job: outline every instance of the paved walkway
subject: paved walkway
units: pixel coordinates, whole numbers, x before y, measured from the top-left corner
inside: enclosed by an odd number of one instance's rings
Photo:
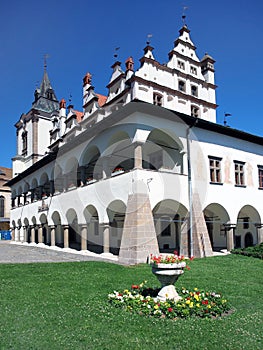
[[[41,263],[52,262],[65,262],[88,261],[98,261],[117,262],[117,258],[111,254],[96,254],[88,251],[82,252],[78,252],[74,250],[70,249],[63,249],[56,247],[51,247],[39,244],[35,245],[28,244],[16,243],[12,241],[4,241],[0,240],[0,263],[36,263],[43,262]]]

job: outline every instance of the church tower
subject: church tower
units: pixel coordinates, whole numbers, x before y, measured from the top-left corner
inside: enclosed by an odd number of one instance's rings
[[[25,170],[43,157],[49,149],[48,148],[50,140],[49,132],[52,127],[52,114],[59,109],[59,103],[50,82],[47,72],[45,63],[43,78],[39,88],[36,89],[34,95],[34,100],[31,108],[28,113],[22,114],[19,121],[15,124],[17,137],[17,155],[12,159],[13,163],[13,176],[20,173]]]

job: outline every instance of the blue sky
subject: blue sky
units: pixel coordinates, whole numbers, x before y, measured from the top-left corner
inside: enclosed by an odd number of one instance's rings
[[[102,0],[97,2],[88,0],[62,1],[47,0],[41,3],[34,0],[18,0],[8,1],[0,0],[0,131],[1,143],[0,166],[11,167],[11,158],[16,155],[16,131],[14,125],[19,119],[21,114],[29,111],[34,98],[34,90],[41,81],[43,74],[43,55],[49,53],[48,66],[48,74],[58,99],[64,98],[68,101],[71,95],[75,109],[82,110],[82,78],[88,71],[92,73],[92,82],[97,93],[107,94],[106,88],[112,71],[110,67],[114,61],[114,49],[120,46],[118,59],[124,64],[127,57],[133,56],[136,69],[139,65],[139,60],[143,55],[143,49],[146,45],[147,34],[152,34],[151,44],[154,48],[155,59],[162,63],[167,62],[170,51],[182,25],[181,18],[184,6],[189,7],[185,10],[187,23],[193,41],[197,48],[197,54],[200,60],[207,51],[215,60],[217,95],[217,122],[222,125],[225,112],[233,114],[228,119],[228,124],[234,128],[263,136],[262,120],[263,116],[261,85],[263,80],[263,67],[262,63],[263,49],[263,2],[259,0],[222,0],[218,1],[204,0],[164,0],[160,1],[154,0],[113,1]]]

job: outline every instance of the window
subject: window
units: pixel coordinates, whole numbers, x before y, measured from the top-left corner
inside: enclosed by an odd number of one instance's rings
[[[197,75],[197,68],[193,66],[190,66],[190,73],[196,75]]]
[[[5,198],[2,196],[0,196],[0,217],[4,218],[2,217],[4,217],[5,209]]]
[[[180,91],[185,92],[185,82],[181,80],[179,80],[178,85],[179,92]]]
[[[259,184],[259,188],[262,188],[263,190],[263,166],[258,166],[258,170]]]
[[[162,106],[162,104],[163,98],[161,94],[155,93],[153,95],[153,104],[158,106]]]
[[[249,227],[249,217],[244,217],[243,220],[243,229],[248,229]]]
[[[184,70],[185,69],[185,65],[183,61],[178,60],[177,63],[177,67],[180,69]]]
[[[200,116],[199,115],[199,108],[195,106],[192,105],[191,108],[191,116],[196,117]]]
[[[27,154],[27,146],[28,142],[27,137],[27,133],[25,130],[22,134],[22,154],[25,155]]]
[[[221,176],[221,162],[222,158],[214,157],[209,157],[210,178],[211,183],[222,183]]]
[[[161,236],[171,236],[171,218],[168,216],[165,216],[161,217]]]
[[[244,162],[234,161],[235,175],[235,185],[238,186],[245,186],[244,175]]]
[[[193,85],[191,87],[191,95],[197,97],[198,95],[198,90],[197,86]]]

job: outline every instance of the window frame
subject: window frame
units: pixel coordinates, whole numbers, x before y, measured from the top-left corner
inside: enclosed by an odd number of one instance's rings
[[[191,85],[191,95],[195,97],[198,97],[198,87],[195,85]]]
[[[186,82],[183,80],[178,80],[178,90],[181,92],[186,92]]]
[[[234,167],[235,185],[237,187],[246,187],[245,182],[245,162],[240,161],[236,160],[234,160]]]
[[[159,93],[155,92],[153,94],[153,104],[159,106],[161,106],[162,108],[163,104],[163,95]]]
[[[4,218],[5,216],[5,197],[1,195],[0,198],[0,218]]]
[[[257,188],[262,189],[263,189],[263,165],[258,165],[258,183],[259,187]]]
[[[222,157],[210,156],[208,156],[209,162],[209,168],[210,180],[210,184],[213,184],[222,185],[222,168],[221,164],[222,160]],[[212,165],[211,163],[212,161]]]
[[[200,116],[200,109],[199,107],[195,105],[191,105],[191,116],[197,118]],[[193,113],[193,111],[195,108],[195,113]]]

